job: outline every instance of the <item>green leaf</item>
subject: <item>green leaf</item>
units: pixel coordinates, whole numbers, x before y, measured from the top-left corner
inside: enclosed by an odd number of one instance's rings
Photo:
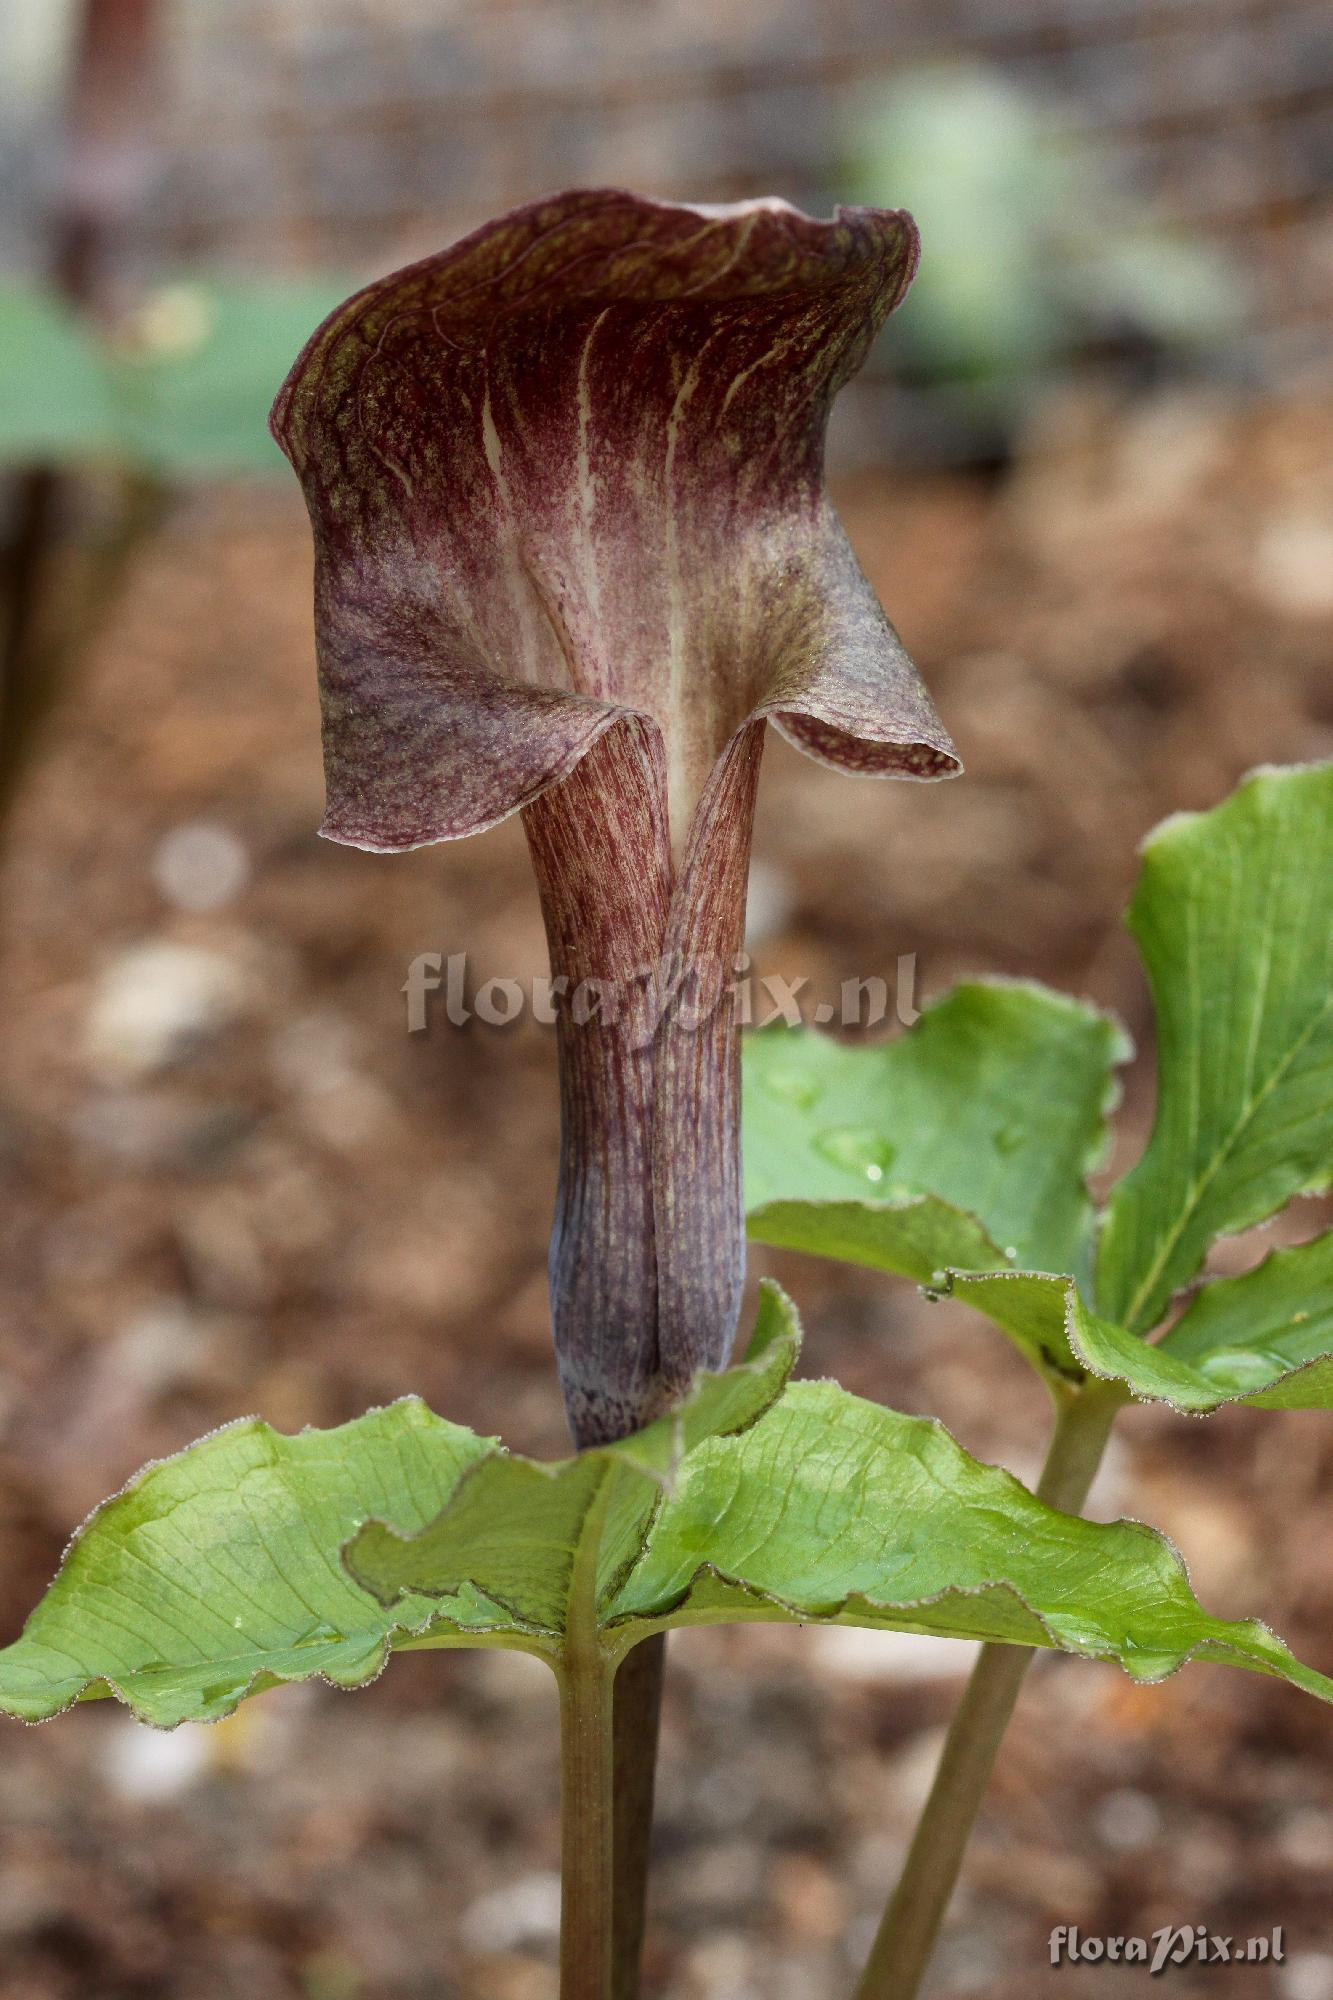
[[[8,284],[0,287],[0,465],[15,466],[46,464],[115,452],[119,441],[119,423],[115,400],[96,342],[59,298],[37,287]]]
[[[1113,1096],[1111,1068],[1129,1049],[1117,1025],[1091,1008],[1039,987],[998,982],[963,985],[925,1012],[909,1034],[875,1047],[845,1047],[809,1030],[765,1032],[748,1039],[745,1055],[746,1186],[749,1234],[757,1241],[890,1271],[932,1289],[952,1290],[992,1318],[1042,1372],[1081,1375],[1064,1339],[1035,1338],[1007,1310],[1007,1292],[953,1286],[954,1273],[1008,1269],[1021,1260],[1055,1271],[1087,1271],[1092,1216],[1084,1178],[1104,1148],[1104,1117]]]
[[[1157,1346],[1149,1346],[1125,1330],[1090,1317],[1073,1328],[1073,1346],[1092,1371],[1121,1378],[1137,1397],[1167,1402],[1178,1409],[1201,1413],[1237,1401],[1264,1408],[1333,1408],[1333,1232],[1310,1243],[1272,1252],[1255,1270],[1237,1278],[1216,1280],[1203,1286],[1186,1312]]]
[[[940,1291],[981,1312],[1000,1328],[1039,1370],[1054,1379],[1081,1381],[1085,1373],[1083,1358],[1071,1343],[1071,1300],[1079,1299],[1076,1280],[1056,1275],[1008,1270],[975,1275],[958,1271],[949,1272]]]
[[[1213,1280],[1202,1287],[1161,1344],[1178,1359],[1201,1365],[1225,1353],[1237,1356],[1246,1348],[1261,1348],[1272,1355],[1276,1364],[1287,1369],[1303,1366],[1333,1351],[1333,1234],[1332,1230],[1309,1242],[1271,1251],[1257,1267],[1241,1276]]]
[[[1333,1233],[1312,1243],[1273,1253],[1251,1274],[1206,1285],[1175,1327],[1157,1346],[1088,1310],[1073,1280],[1035,1273],[951,1274],[949,1292],[987,1314],[1050,1367],[1121,1381],[1137,1399],[1163,1401],[1184,1412],[1207,1413],[1230,1401],[1275,1408],[1333,1408]]]
[[[152,1723],[219,1718],[257,1689],[317,1674],[349,1687],[373,1678],[392,1648],[489,1644],[524,1648],[559,1666],[566,1628],[583,1616],[609,1667],[647,1634],[669,1625],[765,1620],[835,1622],[1043,1646],[1120,1662],[1136,1677],[1155,1680],[1195,1656],[1278,1676],[1331,1700],[1333,1683],[1302,1665],[1261,1625],[1212,1619],[1196,1604],[1179,1558],[1164,1539],[1136,1524],[1097,1525],[1049,1510],[1006,1473],[975,1462],[936,1424],[878,1408],[824,1382],[786,1386],[799,1330],[790,1303],[769,1286],[751,1356],[737,1369],[702,1379],[685,1405],[632,1439],[548,1466],[507,1454],[406,1400],[335,1430],[283,1438],[254,1421],[232,1426],[143,1474],[88,1522],[20,1639],[0,1655],[0,1708],[35,1721],[78,1699],[114,1693]]]
[[[640,1516],[629,1538],[605,1534],[615,1510],[592,1503],[593,1461],[614,1459],[615,1448],[552,1470],[557,1483],[580,1481],[581,1520],[603,1538],[598,1553],[597,1619],[604,1645],[617,1655],[654,1630],[677,1625],[744,1621],[825,1622],[1004,1641],[1117,1660],[1139,1679],[1158,1679],[1195,1656],[1278,1676],[1333,1700],[1333,1682],[1301,1665],[1262,1625],[1210,1619],[1192,1596],[1181,1560],[1165,1539],[1134,1523],[1099,1526],[1045,1507],[1004,1471],[978,1464],[938,1424],[881,1409],[824,1382],[790,1386],[745,1428],[703,1437],[677,1460],[648,1517]],[[423,1534],[409,1540],[369,1526],[348,1547],[348,1567],[377,1594],[455,1592],[463,1575],[490,1593],[495,1580],[479,1568],[452,1506]],[[526,1461],[499,1459],[482,1467],[492,1525],[509,1516],[519,1545],[538,1548],[543,1491]],[[564,1584],[542,1599],[534,1576],[521,1584],[523,1613],[558,1620]],[[792,1308],[772,1289],[769,1306],[794,1331]],[[609,1462],[601,1476],[609,1485],[624,1474]]]
[[[170,1459],[147,1467],[93,1514],[74,1539],[57,1578],[14,1644],[0,1653],[0,1709],[28,1720],[40,1720],[89,1695],[116,1694],[140,1719],[168,1727],[184,1719],[216,1720],[257,1688],[319,1674],[341,1686],[357,1686],[378,1674],[390,1644],[447,1618],[461,1632],[492,1629],[495,1614],[470,1591],[450,1603],[403,1600],[390,1615],[351,1582],[337,1559],[341,1545],[375,1509],[388,1509],[405,1526],[424,1526],[440,1511],[468,1467],[492,1453],[495,1444],[434,1416],[417,1399],[407,1399],[337,1428],[284,1437],[254,1418],[231,1424]]]
[[[409,1398],[335,1429],[284,1437],[256,1419],[228,1426],[167,1461],[149,1466],[91,1516],[71,1545],[58,1577],[14,1644],[0,1653],[0,1710],[35,1722],[79,1699],[115,1694],[143,1721],[165,1726],[229,1714],[246,1695],[278,1683],[318,1675],[348,1688],[376,1677],[391,1648],[501,1643],[537,1651],[559,1625],[558,1566],[564,1544],[574,1539],[596,1457],[543,1467],[501,1454],[496,1443],[434,1416],[417,1399]],[[703,1377],[685,1406],[616,1449],[613,1464],[634,1471],[621,1482],[622,1510],[607,1521],[608,1548],[618,1535],[628,1545],[678,1459],[711,1431],[749,1422],[782,1390],[796,1353],[797,1329],[772,1298],[764,1299],[750,1361],[720,1377]],[[514,1604],[498,1602],[468,1581],[428,1599],[397,1595],[390,1611],[357,1585],[340,1562],[340,1550],[366,1520],[379,1516],[406,1533],[426,1528],[456,1496],[459,1517],[475,1526],[469,1564]],[[497,1531],[479,1506],[497,1464],[510,1467],[523,1494],[539,1503]]]
[[[908,1033],[876,1046],[845,1047],[811,1030],[768,1030],[748,1038],[744,1054],[746,1195],[752,1237],[767,1242],[769,1204],[853,1202],[884,1221],[882,1258],[856,1257],[916,1274],[898,1245],[903,1201],[927,1195],[966,1213],[956,1224],[937,1211],[930,1219],[938,1264],[966,1265],[983,1253],[977,1227],[1012,1261],[1061,1272],[1086,1269],[1092,1214],[1084,1176],[1101,1155],[1112,1092],[1111,1067],[1129,1053],[1118,1025],[1093,1009],[1049,990],[1015,981],[962,984],[926,1011]],[[810,1217],[809,1242],[794,1244],[794,1218],[784,1214],[782,1242],[824,1255],[822,1219],[816,1211]],[[946,1255],[947,1225],[956,1229],[957,1250]]]
[[[895,1202],[812,1200],[779,1200],[763,1204],[750,1212],[747,1225],[751,1238],[774,1247],[794,1249],[907,1277],[928,1288],[943,1283],[952,1268],[991,1270],[1005,1266],[1008,1260],[974,1216],[932,1196]]]
[[[1137,1523],[1096,1524],[1058,1513],[1035,1499],[1011,1475],[973,1460],[938,1423],[877,1408],[825,1382],[794,1385],[762,1421],[735,1439],[707,1442],[685,1465],[676,1493],[664,1503],[642,1558],[605,1607],[606,1620],[675,1625],[755,1618],[839,1623],[1015,1642],[1117,1661],[1139,1680],[1159,1680],[1194,1656],[1282,1677],[1333,1701],[1333,1681],[1301,1665],[1261,1624],[1209,1618],[1194,1598],[1180,1557],[1165,1539]]]
[[[1175,1292],[1195,1276],[1213,1239],[1265,1220],[1294,1195],[1324,1190],[1333,1180],[1333,976],[1333,764],[1254,773],[1216,810],[1171,818],[1150,837],[1128,921],[1143,951],[1157,1011],[1160,1103],[1145,1155],[1112,1193],[1098,1258],[1098,1305],[1109,1318],[1139,1333],[1159,1322]]]
[[[272,396],[309,331],[343,295],[342,283],[219,283],[176,279],[157,289],[106,342],[50,292],[35,286],[0,286],[0,465],[63,463],[108,456],[146,466],[172,478],[279,472],[283,461],[266,429]]]

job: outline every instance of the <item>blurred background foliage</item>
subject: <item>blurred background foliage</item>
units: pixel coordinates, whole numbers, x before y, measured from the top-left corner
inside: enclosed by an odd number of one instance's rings
[[[0,24],[0,274],[0,463],[23,464],[45,436],[67,454],[78,441],[188,473],[275,465],[253,419],[302,322],[348,283],[437,246],[507,204],[561,184],[631,182],[649,192],[725,199],[775,189],[814,209],[848,198],[912,207],[928,234],[923,275],[857,398],[857,456],[962,461],[1007,450],[1035,395],[1073,371],[1102,370],[1134,383],[1198,373],[1251,383],[1310,379],[1321,363],[1331,295],[1328,100],[1333,59],[1325,10],[1308,0],[1021,0],[942,13],[921,0],[780,0],[761,8],[680,0],[495,0],[491,6],[400,0],[102,0],[99,53],[87,47],[85,0],[10,0]],[[66,293],[50,254],[50,231],[73,212],[93,218],[103,249],[89,356],[15,278]]]
[[[552,1047],[540,1026],[405,1033],[400,987],[418,952],[468,952],[473,984],[543,972],[545,945],[520,828],[397,859],[315,841],[322,803],[305,512],[264,425],[271,395],[316,320],[349,289],[550,188],[611,183],[706,201],[778,193],[814,212],[857,199],[912,207],[926,239],[918,285],[833,417],[834,492],[860,557],[959,741],[968,775],[952,786],[856,786],[769,744],[749,913],[754,965],[820,994],[913,963],[915,1004],[969,973],[1041,978],[1115,1008],[1135,1035],[1115,1165],[1132,1160],[1153,1112],[1150,1010],[1121,917],[1140,836],[1169,810],[1214,804],[1253,763],[1333,755],[1333,21],[1325,0],[407,0],[4,0],[0,42],[0,1638],[16,1632],[77,1520],[139,1463],[256,1407],[283,1429],[339,1421],[407,1392],[524,1450],[561,1450],[543,1270],[559,1130]],[[224,1728],[155,1736],[100,1705],[7,1741],[0,1765],[0,2000],[550,2000],[556,1899],[554,1721],[545,1683],[490,1656],[405,1659],[352,1705],[322,1687],[265,1695]],[[938,2000],[1030,2000],[1054,1923],[1115,1935],[1188,1920],[1236,1936],[1286,1925],[1288,1962],[1243,2000],[1333,2000],[1333,1787],[1324,1714],[1263,1683],[1199,1667],[1150,1690],[1083,1663],[1053,1663],[1025,1698],[943,1947]],[[653,2000],[830,2000],[848,1990],[967,1664],[955,1645],[755,1630],[685,1635],[671,1669],[649,1966]],[[1265,1613],[1313,1663],[1333,1670],[1333,1438],[1318,1417],[1233,1411],[1202,1424],[1132,1411],[1093,1511],[1132,1511],[1172,1533],[1210,1610]],[[946,1421],[968,1447],[1030,1478],[1043,1409],[1001,1343],[981,1349],[965,1314],[868,1274],[758,1251],[803,1307],[809,1372]],[[1136,1968],[1091,1967],[1087,2000],[1132,2000]],[[1275,1237],[1219,1245],[1214,1268],[1246,1269]],[[1328,1206],[1309,1203],[1282,1226],[1314,1235]]]
[[[274,391],[309,334],[350,288],[340,280],[240,283],[178,277],[145,293],[140,304],[108,327],[77,311],[52,287],[13,283],[0,290],[0,461],[11,466],[99,464],[138,468],[164,479],[192,480],[241,475],[270,476],[282,469],[265,422]]]
[[[958,456],[1007,451],[1035,399],[1072,371],[1101,364],[1138,382],[1174,372],[1229,371],[1237,335],[1253,316],[1248,273],[1198,231],[1170,223],[1107,176],[1105,153],[1038,98],[991,68],[960,64],[912,70],[878,88],[857,121],[846,184],[865,203],[907,207],[917,218],[927,250],[909,306],[884,334],[884,368],[923,387],[936,407],[931,421],[951,439]]]

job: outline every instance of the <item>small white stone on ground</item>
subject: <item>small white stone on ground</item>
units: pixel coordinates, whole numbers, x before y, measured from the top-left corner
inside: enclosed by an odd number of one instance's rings
[[[694,1946],[687,1956],[684,1990],[692,2000],[760,2000],[760,1989],[753,1977],[755,1952],[749,1940],[737,1934],[724,1933],[709,1938]]]
[[[94,990],[86,1027],[85,1054],[96,1075],[112,1082],[142,1079],[171,1066],[224,1029],[246,1009],[251,983],[242,967],[220,951],[155,940],[125,950],[102,972]]]
[[[1282,2000],[1333,2000],[1333,1955],[1327,1953],[1299,1952],[1291,1955],[1283,1966],[1277,1968],[1278,1989]]]
[[[1269,523],[1259,538],[1252,581],[1257,594],[1270,606],[1287,615],[1321,617],[1333,610],[1333,523],[1314,513],[1283,516]]]
[[[124,1717],[117,1717],[106,1730],[102,1753],[103,1772],[108,1788],[125,1801],[148,1803],[165,1801],[185,1793],[207,1770],[213,1752],[207,1725],[186,1723],[171,1731],[158,1730]]]
[[[1156,1803],[1148,1794],[1127,1788],[1110,1791],[1098,1802],[1093,1815],[1094,1826],[1101,1843],[1112,1850],[1128,1853],[1140,1851],[1152,1845],[1162,1833],[1162,1818]]]
[[[935,1636],[837,1626],[811,1627],[804,1636],[817,1657],[819,1669],[846,1680],[900,1684],[961,1678],[969,1672],[977,1652],[976,1642]]]
[[[946,1728],[942,1725],[914,1733],[895,1754],[886,1769],[890,1811],[896,1816],[916,1814],[924,1807],[934,1781],[946,1739]]]
[[[210,1344],[210,1333],[201,1317],[182,1299],[165,1296],[148,1303],[121,1326],[110,1344],[110,1356],[115,1372],[138,1391],[153,1397],[194,1378],[201,1356]]]
[[[1315,1807],[1301,1808],[1284,1819],[1277,1830],[1275,1844],[1284,1859],[1297,1867],[1326,1870],[1333,1855],[1333,1812]]]
[[[208,821],[195,821],[173,828],[158,844],[149,866],[153,881],[166,902],[180,910],[201,915],[216,911],[237,898],[250,878],[250,858],[242,841],[226,828]]]
[[[526,1945],[545,1944],[558,1938],[560,1925],[560,1880],[554,1873],[532,1873],[476,1899],[463,1914],[459,1928],[465,1949],[478,1956],[494,1955],[517,1950]]]

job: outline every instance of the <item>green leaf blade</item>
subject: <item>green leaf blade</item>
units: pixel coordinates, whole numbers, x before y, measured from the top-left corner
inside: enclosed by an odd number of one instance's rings
[[[185,275],[160,287],[108,338],[47,287],[11,283],[0,285],[0,465],[75,464],[100,459],[137,465],[170,479],[276,474],[283,463],[266,427],[272,395],[309,328],[343,295],[343,287],[324,283],[212,282]]]
[[[1112,1192],[1098,1257],[1098,1305],[1109,1318],[1139,1333],[1158,1323],[1175,1293],[1195,1276],[1213,1239],[1263,1221],[1294,1195],[1324,1190],[1333,1180],[1333,1128],[1327,1112],[1333,1089],[1333,764],[1256,772],[1214,811],[1171,819],[1149,839],[1129,921],[1145,958],[1158,1019],[1160,1084],[1157,1118],[1145,1155]]]
[[[341,1569],[338,1548],[373,1510],[386,1510],[407,1529],[424,1527],[445,1503],[468,1467],[494,1450],[493,1444],[434,1416],[414,1398],[336,1428],[285,1437],[254,1419],[228,1426],[174,1458],[146,1468],[90,1518],[71,1545],[58,1577],[14,1644],[0,1653],[0,1709],[34,1722],[92,1694],[116,1693],[141,1720],[159,1725],[220,1718],[259,1686],[319,1675],[339,1685],[358,1686],[378,1673],[395,1638],[437,1623],[464,1637],[496,1628],[496,1611],[469,1592],[448,1603],[404,1599],[389,1616]]]
[[[550,1466],[509,1455],[408,1400],[337,1429],[285,1438],[254,1421],[234,1425],[141,1475],[90,1520],[18,1642],[0,1654],[0,1710],[36,1721],[77,1700],[112,1692],[152,1723],[219,1719],[254,1691],[317,1674],[346,1687],[372,1679],[392,1649],[476,1644],[515,1645],[558,1664],[577,1607],[611,1661],[664,1625],[760,1619],[834,1622],[1041,1646],[1117,1661],[1141,1679],[1159,1678],[1194,1656],[1244,1665],[1333,1699],[1333,1684],[1300,1664],[1262,1626],[1213,1619],[1199,1607],[1171,1545],[1136,1523],[1100,1525],[1054,1513],[1004,1472],[977,1463],[937,1424],[874,1407],[828,1383],[787,1384],[799,1328],[790,1301],[768,1286],[750,1354],[738,1369],[700,1378],[687,1402],[636,1437]],[[1015,1273],[974,1280],[1029,1288],[1037,1317],[1078,1303],[1072,1281]]]
[[[1256,1346],[1263,1348],[1288,1368],[1302,1366],[1333,1351],[1333,1230],[1306,1243],[1275,1249],[1254,1269],[1240,1276],[1212,1280],[1202,1287],[1161,1344],[1178,1359],[1197,1362],[1222,1353]]]
[[[1084,1176],[1102,1155],[1113,1065],[1128,1053],[1122,1030],[1098,1011],[1035,985],[998,981],[963,984],[926,1011],[908,1033],[872,1047],[845,1047],[811,1030],[766,1030],[747,1039],[744,1062],[747,1207],[752,1211],[751,1233],[767,1242],[773,1205],[781,1203],[787,1240],[794,1231],[793,1202],[859,1204],[866,1219],[858,1240],[872,1239],[871,1220],[886,1215],[881,1268],[903,1269],[895,1213],[914,1198],[931,1197],[962,1214],[956,1255],[940,1256],[939,1263],[966,1266],[987,1239],[1013,1261],[1063,1272],[1086,1268],[1092,1215]],[[820,1219],[811,1218],[811,1246]]]
[[[562,1632],[570,1571],[590,1507],[610,1474],[615,1480],[601,1527],[606,1590],[614,1588],[641,1547],[645,1526],[683,1455],[703,1439],[751,1423],[783,1392],[800,1337],[793,1310],[775,1287],[765,1287],[750,1357],[737,1369],[701,1377],[683,1406],[622,1445],[548,1466],[510,1455],[410,1398],[337,1428],[285,1437],[255,1419],[228,1426],[171,1459],[146,1468],[90,1518],[71,1545],[59,1575],[14,1644],[0,1652],[0,1712],[40,1721],[81,1699],[115,1694],[142,1720],[162,1726],[226,1716],[251,1692],[314,1675],[350,1688],[375,1677],[392,1649],[494,1643],[552,1655]],[[370,1558],[376,1590],[366,1590],[342,1556],[350,1543]],[[431,1588],[421,1595],[400,1574],[404,1548]]]
[[[1075,1308],[1073,1347],[1095,1373],[1122,1379],[1137,1398],[1163,1401],[1182,1411],[1203,1414],[1235,1401],[1262,1408],[1333,1409],[1333,1236],[1332,1232],[1309,1243],[1273,1252],[1249,1274],[1205,1283],[1181,1318],[1158,1345],[1147,1345],[1135,1335]]]
[[[1038,1646],[1115,1660],[1140,1679],[1157,1679],[1194,1657],[1217,1659],[1281,1677],[1333,1700],[1333,1683],[1300,1664],[1261,1625],[1213,1619],[1196,1602],[1179,1556],[1162,1537],[1136,1523],[1097,1524],[1061,1514],[1041,1503],[1007,1473],[974,1461],[939,1424],[879,1408],[824,1382],[786,1386],[770,1372],[762,1395],[727,1390],[729,1377],[706,1378],[695,1391],[695,1405],[743,1418],[730,1426],[699,1424],[662,1478],[660,1444],[607,1447],[554,1470],[588,1481],[585,1517],[604,1533],[614,1508],[592,1501],[626,1479],[652,1500],[635,1518],[635,1546],[599,1563],[598,1617],[604,1643],[618,1653],[667,1626],[757,1620],[839,1623]],[[350,1563],[375,1588],[433,1589],[456,1583],[459,1563],[440,1564],[440,1538],[458,1501],[424,1535],[396,1545],[394,1577],[370,1575],[379,1548],[365,1531],[348,1552]],[[746,1367],[764,1369],[797,1331],[791,1303],[770,1286],[757,1348]],[[1071,1281],[1013,1274],[975,1281],[1030,1288],[1033,1311],[1062,1323]],[[500,1472],[505,1461],[489,1461],[473,1478]],[[474,1566],[473,1579],[487,1588],[492,1580]]]
[[[1085,1363],[1070,1341],[1070,1300],[1079,1296],[1073,1279],[1044,1273],[1003,1271],[976,1274],[956,1271],[948,1275],[947,1294],[989,1317],[1048,1379],[1081,1382],[1085,1377]]]
[[[792,1249],[905,1277],[927,1287],[953,1269],[993,1270],[1007,1264],[1006,1255],[971,1214],[930,1196],[891,1203],[820,1200],[769,1201],[751,1210],[746,1223],[751,1239],[772,1247]]]
[[[547,1466],[499,1451],[470,1469],[434,1522],[409,1534],[378,1520],[361,1527],[345,1552],[348,1573],[387,1608],[406,1595],[421,1594],[434,1599],[452,1598],[470,1586],[502,1606],[519,1630],[558,1638],[563,1630],[572,1568],[584,1525],[605,1476],[600,1462],[592,1455]]]
[[[1279,1677],[1333,1701],[1333,1681],[1302,1665],[1262,1625],[1211,1618],[1196,1602],[1179,1555],[1164,1538],[1134,1522],[1099,1524],[1061,1514],[1039,1502],[1009,1474],[974,1461],[937,1423],[878,1408],[825,1382],[796,1384],[763,1420],[738,1437],[711,1441],[693,1455],[676,1496],[663,1504],[644,1556],[606,1612],[631,1627],[769,1618],[785,1622],[834,1622],[1035,1645],[1116,1661],[1138,1679],[1158,1680],[1194,1657],[1218,1660]]]

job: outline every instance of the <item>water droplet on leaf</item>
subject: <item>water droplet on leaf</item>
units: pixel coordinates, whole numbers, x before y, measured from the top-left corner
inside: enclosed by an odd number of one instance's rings
[[[1278,1374],[1285,1372],[1289,1364],[1263,1350],[1238,1348],[1220,1351],[1201,1358],[1196,1365],[1200,1373],[1213,1385],[1228,1390],[1248,1391],[1266,1386]]]
[[[894,1157],[894,1148],[876,1132],[868,1128],[836,1128],[821,1134],[814,1141],[815,1150],[832,1163],[875,1183],[880,1182]]]

